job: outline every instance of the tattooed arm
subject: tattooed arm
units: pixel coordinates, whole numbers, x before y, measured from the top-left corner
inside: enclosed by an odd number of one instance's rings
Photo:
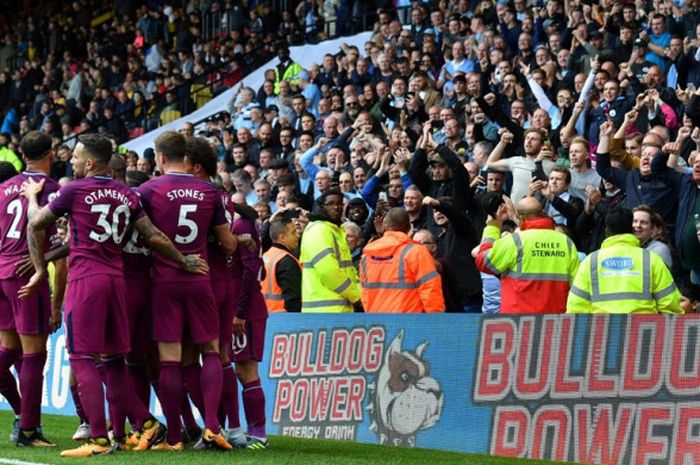
[[[197,274],[207,274],[209,270],[208,264],[198,254],[194,254],[185,256],[178,250],[164,233],[154,226],[148,217],[144,215],[134,222],[134,227],[143,238],[145,239],[149,246],[167,258],[179,264],[186,272]]]
[[[47,274],[44,253],[46,234],[45,230],[56,221],[57,217],[50,211],[48,207],[44,207],[37,211],[32,217],[27,228],[27,239],[29,252],[35,271],[28,283],[19,290],[18,295],[21,298],[25,298],[32,294],[40,284]]]

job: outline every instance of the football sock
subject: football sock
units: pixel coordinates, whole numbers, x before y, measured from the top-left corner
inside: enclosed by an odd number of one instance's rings
[[[198,362],[197,362],[181,368],[184,381],[184,384],[186,391],[195,407],[203,418],[205,414],[204,407],[204,402],[201,385],[202,368]]]
[[[20,359],[22,354],[21,350],[14,350],[3,347],[0,347],[0,373],[9,372],[10,368]]]
[[[174,445],[182,441],[182,436],[180,426],[180,418],[183,393],[183,382],[181,370],[179,362],[160,361],[160,372],[158,385],[160,399],[165,417],[168,425],[167,440],[168,444]]]
[[[21,400],[17,385],[17,381],[9,369],[0,374],[0,394],[7,400],[15,415],[19,415],[21,407]]]
[[[100,374],[93,358],[89,356],[71,356],[70,361],[71,367],[78,383],[77,386],[81,402],[89,424],[92,438],[103,437],[108,437],[107,433],[106,420],[104,410],[104,404],[105,400],[103,386]]]
[[[242,385],[242,395],[248,430],[248,434],[255,437],[262,438],[266,438],[265,425],[265,397],[259,379],[246,383]]]
[[[228,428],[236,428],[240,427],[238,397],[238,383],[233,366],[230,362],[228,365],[223,366],[223,386],[221,403],[224,409],[225,415],[228,419]]]
[[[123,356],[114,356],[103,360],[107,398],[109,405],[110,421],[115,437],[121,437],[125,436],[125,423],[128,410],[133,406],[140,403],[132,394],[130,387],[130,380],[127,376]]]
[[[127,361],[127,370],[133,386],[133,391],[138,397],[147,409],[150,407],[150,399],[151,391],[147,367],[145,362],[137,362],[131,363]]]
[[[43,371],[47,356],[46,351],[35,353],[22,355],[23,367],[20,376],[21,405],[20,424],[20,428],[27,431],[34,430],[40,426],[42,393],[43,383]]]
[[[207,352],[203,354],[203,364],[201,372],[201,386],[204,403],[204,419],[205,427],[216,433],[219,433],[218,409],[222,393],[223,375],[221,368],[221,360],[219,352]]]

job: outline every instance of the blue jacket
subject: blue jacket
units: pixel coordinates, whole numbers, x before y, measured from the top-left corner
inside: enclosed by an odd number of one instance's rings
[[[669,177],[672,171],[665,167],[667,156],[657,155],[652,162],[652,173],[647,176],[642,176],[639,169],[627,170],[611,167],[609,154],[597,153],[596,170],[601,177],[607,180],[617,187],[625,191],[626,195],[624,206],[631,209],[642,204],[649,205],[660,213],[664,220],[670,235],[673,236],[675,231],[678,208],[678,193],[668,187],[673,183]]]

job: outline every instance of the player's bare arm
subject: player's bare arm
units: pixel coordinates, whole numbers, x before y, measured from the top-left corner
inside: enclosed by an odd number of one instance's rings
[[[34,272],[34,268],[31,257],[27,255],[17,262],[15,269],[15,275],[19,277],[29,277]],[[59,247],[46,252],[44,256],[46,262],[54,262],[66,258],[69,254],[70,249],[67,243]]]
[[[43,207],[32,217],[27,228],[27,239],[29,252],[35,271],[28,283],[19,290],[18,294],[20,298],[25,298],[32,294],[40,284],[46,275],[46,261],[44,255],[44,250],[46,238],[45,230],[56,221],[57,217],[50,211],[48,207]]]
[[[134,226],[138,232],[147,242],[149,246],[163,255],[181,265],[184,270],[190,273],[199,274],[207,274],[209,270],[208,264],[199,255],[195,254],[185,256],[179,251],[175,247],[168,237],[164,233],[154,226],[148,217],[144,216],[134,222]]]

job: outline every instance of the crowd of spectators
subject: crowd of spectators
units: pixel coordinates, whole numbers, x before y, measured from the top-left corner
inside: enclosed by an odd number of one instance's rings
[[[99,2],[77,0],[70,2],[55,2],[29,9],[15,6],[19,11],[8,11],[0,28],[0,112],[2,147],[17,154],[21,137],[33,128],[52,135],[56,147],[65,145],[72,150],[78,133],[95,131],[109,135],[119,144],[159,126],[162,112],[174,110],[185,116],[197,107],[195,86],[207,87],[207,95],[214,95],[234,85],[244,75],[274,56],[276,44],[281,36],[298,44],[306,40],[315,41],[337,31],[323,27],[323,10],[314,6],[312,15],[307,14],[304,2],[290,2],[291,11],[284,14],[274,11],[270,2],[252,2],[240,5],[236,2],[186,1],[171,2],[149,1]],[[306,16],[314,20],[314,31],[305,32]]]
[[[206,137],[219,153],[219,181],[235,200],[255,206],[265,235],[271,219],[292,218],[300,233],[331,190],[340,189],[345,199],[342,220],[354,264],[359,265],[364,246],[382,235],[385,215],[394,206],[408,212],[413,240],[427,247],[441,276],[446,311],[498,312],[499,278],[479,272],[472,254],[478,248],[484,226],[504,202],[510,212],[501,233],[513,232],[521,222],[515,207],[524,197],[536,198],[543,213],[572,240],[582,257],[600,248],[605,236],[604,214],[615,205],[634,209],[634,231],[640,245],[660,255],[685,295],[697,303],[700,271],[700,1],[613,1],[551,0],[546,2],[441,0],[433,3],[411,2],[407,10],[377,9],[373,36],[361,49],[344,45],[307,70],[291,60],[287,46],[274,46],[281,63],[265,72],[265,81],[242,86],[225,110],[200,125],[184,124],[182,133]],[[95,95],[75,100],[75,108],[87,110],[84,121],[104,110],[104,101],[128,98],[127,83],[136,83],[131,92],[138,93],[139,73],[127,71],[132,59],[137,69],[145,69],[149,59],[127,39],[121,41],[129,58],[125,69],[112,52],[95,67],[86,59],[71,80],[71,55],[42,66],[62,68],[62,83],[68,90],[81,69],[87,82],[95,69],[105,85],[95,87]],[[168,24],[187,24],[186,16],[173,14],[178,21],[162,18],[164,43],[188,44],[182,56],[167,52],[159,66],[184,77],[189,52],[203,59],[221,56],[207,47],[192,31],[167,36]],[[154,156],[150,149],[142,154],[126,153],[127,169],[154,175]],[[335,8],[334,15],[352,15],[364,7],[361,2],[319,2],[311,16],[320,19],[325,8]],[[104,38],[148,28],[114,18],[115,24],[102,30]],[[293,11],[281,12],[282,26],[289,17],[302,16],[305,33],[310,31],[305,2]],[[247,49],[232,32],[218,49]],[[46,124],[42,103],[34,113],[36,128]],[[252,28],[265,27],[265,15],[250,14]],[[169,87],[162,81],[153,91]]]

